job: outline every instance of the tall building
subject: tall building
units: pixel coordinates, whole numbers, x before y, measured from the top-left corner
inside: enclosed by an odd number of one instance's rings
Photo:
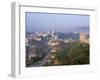
[[[83,43],[88,43],[89,45],[89,35],[86,34],[82,32],[80,32],[80,42]]]
[[[52,38],[54,38],[54,31],[52,29],[51,34]]]
[[[58,34],[54,35],[54,39],[58,39],[58,35],[56,35]]]

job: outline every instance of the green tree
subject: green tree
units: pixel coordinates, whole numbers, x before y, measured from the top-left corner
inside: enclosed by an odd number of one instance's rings
[[[55,58],[59,60],[62,66],[63,65],[67,64],[66,65],[68,64],[70,65],[79,64],[89,64],[89,44],[77,42],[69,44],[67,44],[67,47],[62,48],[58,51],[54,54],[56,54]]]
[[[68,55],[68,64],[73,64],[71,65],[78,64],[89,64],[89,44],[83,43],[76,43],[78,44],[73,44],[71,49],[70,47],[70,49]]]

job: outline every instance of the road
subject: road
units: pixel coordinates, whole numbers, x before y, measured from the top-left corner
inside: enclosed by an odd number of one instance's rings
[[[47,55],[46,55],[42,61],[41,60],[40,66],[43,66],[51,54],[51,52],[52,54],[51,49]]]
[[[36,64],[30,65],[30,67],[36,67],[43,66],[49,57],[52,53],[51,51],[52,49],[50,46],[50,49],[47,54],[43,59],[43,60],[37,62]]]

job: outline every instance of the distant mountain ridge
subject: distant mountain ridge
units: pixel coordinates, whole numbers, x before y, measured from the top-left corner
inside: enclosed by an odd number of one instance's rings
[[[65,39],[70,39],[70,38],[75,40],[79,40],[79,33],[76,33],[71,32],[67,33],[58,33],[58,38]]]
[[[80,27],[75,29],[75,31],[79,33],[80,32],[84,32],[89,34],[90,30],[89,31],[89,26],[85,26],[87,27]]]

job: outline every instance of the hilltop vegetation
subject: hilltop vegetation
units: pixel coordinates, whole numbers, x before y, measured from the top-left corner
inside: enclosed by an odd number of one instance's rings
[[[89,44],[77,42],[73,43],[69,43],[67,45],[66,43],[67,47],[62,48],[58,50],[54,53],[55,58],[53,59],[52,59],[50,60],[52,61],[47,64],[53,66],[51,65],[74,65],[85,64],[89,64]],[[56,61],[58,62],[55,64],[54,63]]]

